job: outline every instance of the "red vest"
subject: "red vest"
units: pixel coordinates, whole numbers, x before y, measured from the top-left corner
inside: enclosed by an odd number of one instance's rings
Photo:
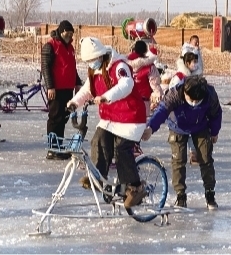
[[[151,89],[148,76],[150,72],[152,64],[150,65],[144,66],[140,68],[137,72],[134,72],[133,77],[134,77],[135,85],[137,88],[139,92],[143,99],[149,100],[152,92],[152,89]]]
[[[109,120],[114,122],[131,123],[146,123],[146,114],[145,105],[138,91],[134,85],[132,92],[127,96],[127,97],[110,104],[100,104],[99,109],[99,114],[101,118],[105,120]],[[101,74],[94,75],[94,86],[95,96],[100,96],[108,90]],[[116,86],[118,82],[116,75],[116,68],[118,64],[123,61],[118,61],[113,64],[109,70],[109,75],[111,79],[112,86]]]
[[[75,52],[73,47],[71,43],[67,44],[69,45],[64,45],[60,40],[50,39],[49,42],[52,46],[54,50],[55,56],[54,65],[53,63],[52,70],[52,75],[55,89],[74,89],[74,88],[76,84],[76,67]]]
[[[185,74],[181,72],[177,72],[175,75],[180,79],[181,82],[186,76]]]

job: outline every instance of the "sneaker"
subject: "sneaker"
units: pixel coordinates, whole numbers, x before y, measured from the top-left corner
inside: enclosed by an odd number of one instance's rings
[[[147,194],[147,193],[145,189],[145,181],[141,181],[141,185],[138,187],[128,185],[126,189],[125,195],[126,193],[126,198],[124,202],[124,204],[125,208],[129,208],[133,206],[141,204],[142,200]]]
[[[216,210],[218,207],[218,205],[215,200],[215,191],[211,189],[207,189],[209,190],[205,190],[205,195],[207,207],[210,210]]]
[[[46,159],[53,160],[66,160],[70,158],[71,158],[71,153],[61,153],[50,151],[49,150],[46,156]]]
[[[181,192],[177,194],[177,201],[176,199],[175,206],[177,206],[187,208],[187,195],[183,192]]]

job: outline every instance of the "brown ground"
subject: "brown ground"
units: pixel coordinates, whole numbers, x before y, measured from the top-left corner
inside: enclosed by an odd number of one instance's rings
[[[0,51],[5,55],[11,56],[13,57],[17,56],[25,61],[25,60],[36,59],[40,59],[40,52],[42,44],[38,43],[34,43],[34,39],[31,38],[24,41],[14,42],[16,41],[12,39],[8,39],[0,40]],[[204,63],[204,74],[225,75],[231,75],[231,55],[229,52],[225,52],[221,53],[210,50],[202,46],[202,55]],[[173,47],[161,45],[159,48],[161,52],[160,59],[162,63],[166,63],[169,67],[175,69],[175,64],[176,60],[179,56],[181,47],[177,46]],[[119,38],[115,38],[113,42],[114,47],[122,53],[124,54],[128,53],[130,43],[126,40],[119,40]],[[102,41],[107,44],[110,44],[112,38],[105,38],[101,37]],[[76,46],[77,54],[79,49]],[[203,45],[203,40],[201,44]]]

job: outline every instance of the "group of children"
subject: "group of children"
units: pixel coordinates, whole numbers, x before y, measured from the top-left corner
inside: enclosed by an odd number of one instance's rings
[[[183,45],[181,55],[177,62],[177,70],[174,75],[169,75],[167,70],[160,75],[154,63],[157,54],[152,44],[149,48],[144,41],[140,40],[135,43],[133,50],[128,56],[120,55],[113,49],[102,44],[97,38],[87,37],[81,39],[81,59],[88,64],[88,77],[84,85],[79,91],[68,103],[68,107],[73,104],[77,107],[82,106],[86,100],[94,98],[95,104],[99,105],[99,115],[100,119],[91,143],[91,159],[103,176],[107,178],[109,167],[114,156],[120,183],[127,185],[124,204],[127,208],[139,204],[146,195],[145,184],[140,178],[136,166],[133,152],[134,146],[142,140],[148,140],[152,133],[158,130],[161,124],[169,118],[169,128],[170,132],[169,141],[172,151],[173,186],[177,194],[176,206],[187,207],[186,184],[187,143],[192,139],[190,162],[199,162],[202,178],[204,182],[206,202],[209,209],[214,209],[218,207],[214,197],[215,177],[212,154],[212,144],[216,142],[220,128],[222,112],[216,92],[207,82],[204,78],[199,76],[203,74],[203,67],[198,36],[194,35],[190,38],[190,42]],[[147,124],[150,109],[155,112]]]

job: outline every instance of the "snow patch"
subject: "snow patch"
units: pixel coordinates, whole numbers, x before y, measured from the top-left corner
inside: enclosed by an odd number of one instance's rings
[[[24,181],[20,179],[18,179],[15,183],[14,181],[14,186],[30,186],[30,183],[26,181]]]

